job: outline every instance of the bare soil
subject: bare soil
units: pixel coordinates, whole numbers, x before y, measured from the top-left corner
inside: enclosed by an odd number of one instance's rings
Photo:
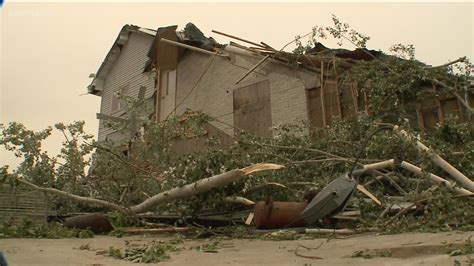
[[[463,265],[472,265],[474,255],[469,256],[448,256],[449,251],[465,243],[468,238],[474,236],[474,231],[469,232],[411,233],[392,235],[362,235],[334,238],[321,238],[309,240],[274,241],[261,240],[223,239],[217,240],[224,246],[215,253],[204,252],[191,248],[216,241],[216,239],[208,239],[200,241],[193,240],[180,244],[186,249],[176,252],[171,252],[169,260],[158,264],[165,265],[335,265],[455,265],[455,259]],[[118,248],[125,248],[125,240],[135,243],[147,243],[153,240],[168,240],[172,238],[157,236],[132,236],[120,238],[105,236],[97,236],[90,239],[0,239],[0,247],[10,265],[141,265],[96,254],[94,250],[107,249],[111,246]],[[368,259],[350,257],[354,252],[361,251],[379,254],[390,254],[390,257],[375,257]],[[80,245],[89,245],[91,250],[79,250]]]

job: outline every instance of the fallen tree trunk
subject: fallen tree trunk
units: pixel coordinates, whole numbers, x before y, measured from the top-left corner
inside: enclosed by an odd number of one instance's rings
[[[406,140],[410,141],[414,141],[415,147],[419,150],[427,153],[432,161],[438,166],[448,173],[463,187],[472,192],[474,192],[474,182],[467,177],[457,169],[450,164],[418,140],[413,136],[408,133],[404,130],[400,129],[398,126],[394,126],[393,129],[396,134]]]
[[[214,188],[222,187],[232,182],[242,176],[248,175],[255,172],[267,170],[274,170],[283,168],[283,165],[261,163],[263,164],[257,164],[241,169],[232,170],[228,172],[207,178],[198,181],[187,185],[169,190],[158,194],[137,205],[130,207],[131,213],[136,214],[144,212],[159,204],[177,199],[189,197],[208,191]]]
[[[75,195],[67,192],[52,188],[47,188],[41,187],[29,182],[22,178],[16,178],[19,182],[28,186],[36,190],[72,199],[73,200],[88,205],[100,206],[130,214],[137,214],[145,212],[158,205],[170,201],[189,197],[206,192],[214,188],[217,188],[225,186],[239,178],[256,172],[270,170],[275,170],[283,168],[284,166],[275,164],[265,163],[261,163],[259,164],[255,164],[245,168],[232,170],[227,172],[203,179],[193,183],[166,191],[153,196],[147,199],[141,203],[130,207],[123,206],[103,200]]]

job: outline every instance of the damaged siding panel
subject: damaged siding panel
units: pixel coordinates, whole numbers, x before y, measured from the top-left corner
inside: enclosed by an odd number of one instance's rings
[[[131,33],[131,35],[125,46],[123,47],[119,57],[115,63],[114,66],[105,80],[104,84],[104,88],[101,101],[101,113],[108,114],[121,113],[119,112],[112,112],[112,102],[113,94],[119,89],[125,86],[129,86],[128,93],[129,96],[136,97],[141,86],[145,86],[146,90],[145,97],[148,98],[152,96],[154,92],[154,81],[153,77],[146,73],[142,73],[147,59],[147,54],[153,40],[153,36],[137,33]],[[99,140],[104,140],[107,135],[113,133],[113,130],[104,126],[104,122],[102,120],[99,124]]]
[[[184,112],[187,108],[202,111],[230,125],[234,125],[233,92],[238,89],[265,80],[269,80],[271,111],[271,120],[273,124],[286,123],[296,119],[307,119],[306,106],[305,86],[297,70],[273,64],[268,64],[251,74],[240,84],[236,86],[235,82],[256,63],[258,59],[232,54],[233,60],[229,61],[222,58],[215,58],[212,64],[197,86],[190,92],[193,87],[210,62],[211,57],[194,52],[187,51],[178,66],[177,103],[183,102],[177,109],[178,114]],[[234,135],[232,127],[218,122],[211,123],[231,136]]]
[[[181,103],[177,110],[177,114],[181,114],[188,108],[197,111],[201,111],[210,115],[230,125],[233,125],[233,91],[235,88],[234,84],[238,77],[244,74],[247,70],[244,68],[234,66],[226,59],[218,57],[213,58],[193,51],[186,51],[178,66],[178,72],[176,102]],[[232,136],[233,132],[232,127],[216,122],[211,123],[221,130]],[[195,84],[206,70],[208,70],[202,77],[199,83]]]

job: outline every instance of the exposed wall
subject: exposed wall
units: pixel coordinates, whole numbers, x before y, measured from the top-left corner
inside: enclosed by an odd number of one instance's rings
[[[235,82],[245,73],[260,60],[258,59],[241,55],[233,54],[231,59],[210,56],[191,51],[187,51],[181,59],[178,66],[176,103],[178,104],[177,113],[183,113],[187,108],[204,112],[222,122],[213,122],[213,125],[230,135],[234,135],[234,122],[233,91],[268,79],[270,90],[271,117],[273,124],[286,123],[294,119],[307,119],[305,87],[298,71],[289,67],[272,63],[265,64],[236,86]],[[200,83],[196,82],[201,78]]]
[[[118,90],[126,86],[129,86],[128,93],[129,96],[136,97],[141,86],[145,86],[146,88],[145,98],[150,98],[154,92],[154,78],[148,74],[142,74],[145,64],[148,59],[147,54],[155,37],[146,34],[133,32],[130,36],[128,41],[121,50],[119,57],[105,80],[101,102],[101,113],[110,115],[119,116],[124,113],[121,111],[112,111],[112,102],[113,94]],[[114,131],[113,130],[105,127],[102,120],[99,125],[99,140],[103,140]]]

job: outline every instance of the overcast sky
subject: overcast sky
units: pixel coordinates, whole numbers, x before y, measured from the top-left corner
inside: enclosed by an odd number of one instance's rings
[[[474,6],[472,2],[458,3],[240,3],[146,3],[139,4],[125,3],[12,3],[7,0],[0,10],[1,83],[0,92],[0,123],[18,121],[32,129],[39,130],[60,121],[69,122],[85,119],[87,132],[97,135],[98,123],[94,116],[100,109],[100,98],[92,95],[85,95],[90,73],[95,73],[112,45],[123,24],[131,24],[154,29],[164,26],[177,24],[181,30],[187,22],[194,22],[207,36],[211,36],[222,43],[228,43],[229,39],[212,33],[213,29],[258,42],[263,41],[278,49],[296,36],[309,32],[314,25],[331,25],[331,14],[337,15],[341,20],[350,24],[355,29],[371,37],[367,48],[387,51],[390,46],[396,43],[415,44],[417,59],[432,65],[441,64],[465,55],[472,60],[474,55],[473,36],[473,16]],[[58,153],[61,137],[56,135],[44,146],[51,154]],[[18,163],[15,159],[0,148],[0,165]],[[335,42],[325,41],[332,46]],[[349,44],[344,47],[354,49]]]

